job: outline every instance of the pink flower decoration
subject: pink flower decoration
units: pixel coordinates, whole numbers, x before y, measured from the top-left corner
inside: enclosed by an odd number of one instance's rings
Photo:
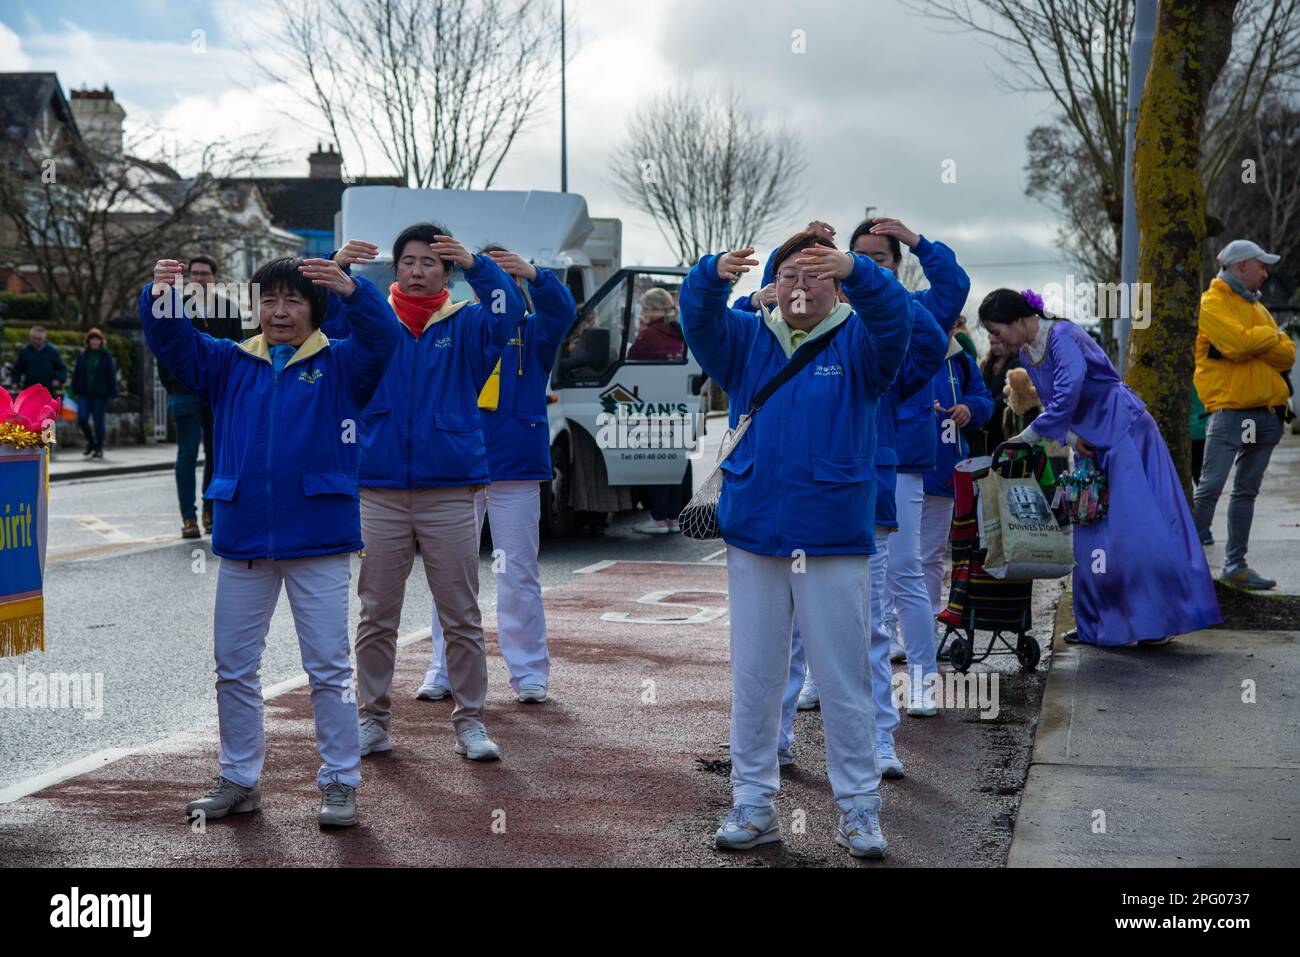
[[[43,385],[34,385],[21,392],[16,400],[12,400],[6,391],[0,389],[0,422],[12,422],[34,433],[41,433],[57,419],[60,405]]]
[[[1045,307],[1045,303],[1042,297],[1032,290],[1027,289],[1021,292],[1022,296],[1028,301],[1030,305],[1041,313]]]

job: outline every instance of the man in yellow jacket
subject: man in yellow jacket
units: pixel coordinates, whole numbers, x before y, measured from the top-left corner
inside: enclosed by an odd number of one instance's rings
[[[1235,460],[1236,474],[1228,512],[1229,534],[1222,580],[1251,590],[1275,588],[1276,582],[1256,574],[1245,562],[1256,497],[1274,448],[1281,439],[1290,389],[1285,376],[1297,358],[1295,343],[1280,330],[1268,310],[1261,304],[1259,291],[1279,258],[1249,240],[1234,240],[1218,254],[1222,270],[1201,298],[1194,383],[1209,416],[1201,477],[1194,496],[1194,519],[1203,541],[1212,544],[1210,530],[1218,500]]]

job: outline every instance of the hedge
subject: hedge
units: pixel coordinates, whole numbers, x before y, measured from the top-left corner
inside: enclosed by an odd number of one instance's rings
[[[36,323],[53,322],[54,308],[44,295],[33,293],[17,293],[0,291],[0,304],[6,304],[8,308],[3,317],[5,321],[28,321]],[[77,300],[71,298],[66,304],[71,313],[66,321],[75,324],[79,322],[79,305]]]

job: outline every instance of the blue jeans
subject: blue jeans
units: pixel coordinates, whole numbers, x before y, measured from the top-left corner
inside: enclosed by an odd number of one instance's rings
[[[177,438],[177,453],[175,472],[180,511],[183,519],[196,519],[196,487],[195,474],[199,445],[203,438],[205,402],[199,396],[191,394],[169,396],[167,402],[169,412],[175,425]]]
[[[93,450],[103,451],[106,432],[105,418],[107,401],[106,397],[94,398],[78,396],[77,423],[86,439],[88,446]],[[94,428],[92,433],[91,424],[92,418]]]

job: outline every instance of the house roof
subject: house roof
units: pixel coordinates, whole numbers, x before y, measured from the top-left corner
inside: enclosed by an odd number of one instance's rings
[[[51,72],[0,73],[0,134],[16,146],[26,146],[31,137],[35,123],[46,106],[53,101],[55,111],[59,119],[77,133],[76,123],[55,73]]]
[[[360,185],[405,186],[403,177],[358,177],[350,184],[341,180],[300,177],[253,177],[245,181],[255,184],[264,198],[276,226],[292,230],[333,230],[335,214],[340,211],[343,192],[351,186]]]

